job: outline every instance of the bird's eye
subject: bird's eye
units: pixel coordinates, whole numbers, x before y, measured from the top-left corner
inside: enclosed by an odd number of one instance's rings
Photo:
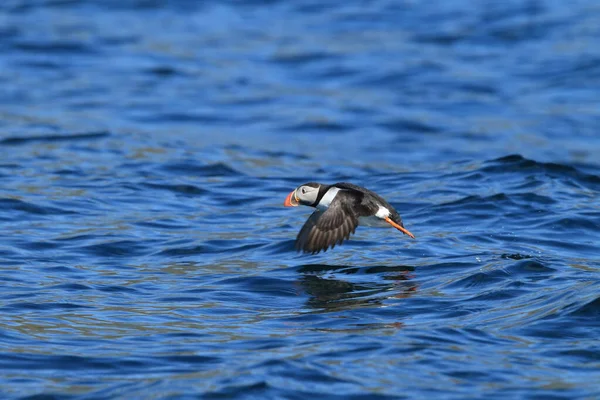
[[[303,187],[301,190],[302,194],[305,194],[306,192],[306,188]]]

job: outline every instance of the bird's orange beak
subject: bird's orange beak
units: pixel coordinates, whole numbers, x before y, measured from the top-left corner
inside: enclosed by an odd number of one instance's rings
[[[405,228],[397,224],[388,217],[386,217],[385,220],[387,222],[395,228],[412,238],[415,239],[415,236],[409,231]]]
[[[297,198],[295,192],[297,191],[293,190],[295,191],[290,192],[286,198],[284,202],[284,206],[287,207],[294,207],[299,205],[299,202]]]

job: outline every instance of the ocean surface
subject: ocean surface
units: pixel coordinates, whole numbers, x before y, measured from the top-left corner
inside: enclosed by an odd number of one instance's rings
[[[458,1],[311,1],[5,0],[0,3],[0,398],[5,399],[556,399],[600,399],[600,4],[597,0]],[[294,240],[311,209],[282,207],[288,192],[308,181],[357,183],[378,192],[397,208],[416,241],[393,230],[359,227],[354,237],[342,246],[314,256],[295,253]]]

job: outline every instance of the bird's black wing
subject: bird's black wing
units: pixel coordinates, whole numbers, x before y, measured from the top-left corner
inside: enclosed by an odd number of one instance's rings
[[[341,243],[349,237],[355,230],[358,225],[358,219],[359,215],[353,211],[352,205],[361,200],[354,194],[343,190],[338,192],[334,199],[326,210],[317,210],[311,215],[302,228],[299,233],[296,240],[296,250],[314,254],[327,249]]]

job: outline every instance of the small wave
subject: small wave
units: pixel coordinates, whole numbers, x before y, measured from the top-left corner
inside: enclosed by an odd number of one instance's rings
[[[295,132],[308,132],[315,133],[319,132],[338,133],[350,131],[352,128],[351,126],[337,121],[333,121],[328,119],[323,119],[321,120],[307,120],[286,125],[282,126],[281,129],[286,131]]]
[[[600,316],[600,297],[598,297],[593,300],[580,307],[574,311],[569,314],[575,316],[590,317],[595,317]]]
[[[181,194],[189,196],[193,196],[202,195],[208,193],[208,191],[197,186],[189,184],[163,184],[147,183],[142,184],[148,188],[169,191],[177,194]]]
[[[68,355],[13,353],[9,354],[5,353],[0,358],[0,366],[5,369],[45,370],[43,369],[70,371],[84,370],[103,371],[111,371],[115,373],[123,372],[124,368],[136,373],[148,367],[147,361],[137,361],[120,358],[79,356]]]
[[[592,234],[596,234],[600,229],[600,223],[596,222],[600,220],[600,213],[595,213],[595,215],[591,215],[585,218],[579,217],[568,217],[555,219],[548,221],[538,227],[546,227],[555,230],[559,229],[562,231],[569,232],[586,231]]]
[[[162,166],[161,168],[166,171],[176,173],[184,173],[189,175],[209,177],[224,176],[240,176],[245,175],[224,163],[217,163],[205,165],[198,165],[196,161],[192,160],[185,161],[174,163],[169,163]]]
[[[307,160],[311,159],[306,155],[290,151],[279,150],[275,151],[258,149],[249,149],[243,146],[232,144],[224,147],[225,149],[237,152],[240,157],[247,157],[252,156],[261,158],[272,159],[282,159],[303,160]]]
[[[146,70],[147,73],[150,74],[160,77],[169,77],[179,75],[185,75],[175,67],[167,66],[156,66]]]
[[[84,54],[88,55],[93,54],[98,54],[94,47],[80,42],[62,41],[46,42],[39,40],[35,41],[16,41],[13,45],[16,49],[37,54],[62,54],[71,56]]]
[[[6,311],[9,310],[69,310],[85,308],[91,308],[90,306],[64,302],[52,302],[42,303],[23,302],[19,303],[14,303],[6,305],[1,308]]]
[[[281,64],[287,67],[290,65],[300,66],[314,63],[319,62],[333,58],[335,55],[331,53],[319,52],[314,52],[306,51],[308,52],[292,53],[276,53],[271,57],[271,61]]]
[[[550,267],[539,261],[533,260],[522,260],[509,266],[506,269],[511,275],[522,276],[530,278],[537,278],[540,276],[545,276],[550,275],[556,272],[556,269]]]
[[[225,114],[220,114],[216,112],[153,112],[139,115],[131,118],[141,122],[159,124],[185,123],[204,124],[223,123],[232,122]]]
[[[101,292],[116,293],[138,293],[139,291],[131,287],[116,285],[99,285],[95,287],[95,289]]]
[[[441,128],[418,120],[401,118],[402,119],[395,119],[384,122],[379,125],[393,132],[413,132],[417,133],[430,134],[439,133],[441,130]],[[407,139],[406,136],[403,136],[397,140],[403,142]]]
[[[110,136],[110,132],[91,132],[87,133],[79,133],[55,135],[38,135],[30,136],[8,137],[0,140],[0,145],[4,145],[8,146],[13,145],[20,145],[29,144],[33,142],[49,142],[72,141],[94,140],[106,138]]]
[[[48,289],[57,290],[64,290],[68,292],[71,291],[82,291],[91,290],[93,289],[89,286],[77,283],[62,283],[64,284],[60,284],[49,287]]]
[[[488,287],[495,287],[496,284],[506,279],[508,276],[507,272],[501,269],[498,269],[490,271],[482,272],[478,272],[471,274],[448,285],[449,288],[460,288],[481,287],[479,286]]]
[[[201,245],[195,245],[184,247],[166,248],[157,253],[158,255],[175,257],[182,256],[189,256],[207,254],[218,254],[225,253],[229,254],[234,253],[242,253],[257,248],[262,247],[262,244],[254,243],[256,244],[248,244],[237,246],[231,246],[238,241],[210,241],[206,242]],[[219,242],[227,242],[225,244]]]
[[[5,211],[12,210],[25,212],[30,214],[45,215],[67,215],[76,214],[78,213],[70,210],[66,210],[54,207],[46,206],[41,206],[28,202],[16,199],[0,198],[0,207]]]
[[[443,208],[453,208],[457,207],[462,208],[467,205],[469,210],[488,210],[501,209],[513,202],[505,193],[498,193],[490,196],[469,195],[457,200],[452,201],[440,204],[436,207]]]
[[[586,173],[572,166],[561,164],[540,162],[528,159],[520,155],[510,155],[486,162],[480,171],[493,174],[522,171],[536,174],[543,173],[547,174],[552,177],[560,177],[569,179],[595,190],[600,190],[600,176]]]
[[[130,240],[122,240],[120,241],[114,241],[90,245],[82,247],[82,250],[99,257],[124,256],[139,256],[147,253],[150,249],[145,245],[138,241]]]

